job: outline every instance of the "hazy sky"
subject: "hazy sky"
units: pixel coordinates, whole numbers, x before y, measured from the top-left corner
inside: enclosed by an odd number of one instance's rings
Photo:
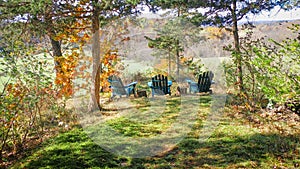
[[[288,11],[279,10],[279,7],[278,7],[269,12],[265,11],[260,14],[256,15],[248,15],[246,19],[245,17],[239,22],[243,22],[248,20],[247,19],[251,22],[256,21],[262,21],[281,20],[292,20],[299,19],[300,21],[300,8],[295,9]],[[149,12],[143,12],[142,17],[146,17],[153,18],[159,17],[159,15],[157,14],[153,14]],[[161,14],[165,12],[161,11],[158,13]]]
[[[248,15],[249,21],[260,21],[277,20],[291,20],[300,19],[300,8],[295,9],[290,11],[287,11],[279,10],[279,7],[269,12],[265,11],[258,15],[252,16],[254,15]],[[245,17],[243,21],[246,21]]]

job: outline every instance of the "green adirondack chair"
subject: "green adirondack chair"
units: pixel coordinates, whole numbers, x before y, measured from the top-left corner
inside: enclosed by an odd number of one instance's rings
[[[171,95],[171,91],[170,88],[172,85],[172,81],[168,80],[168,77],[160,74],[157,75],[153,77],[152,76],[152,81],[148,82],[148,86],[151,88],[152,96],[153,98],[154,96],[155,95],[164,95],[168,94]]]
[[[212,79],[213,79],[214,75],[212,72],[213,71],[208,71],[199,75],[198,80],[198,82],[194,82],[190,80],[187,80],[187,81],[189,85],[189,93],[194,93],[207,92],[212,93],[211,86],[214,82]]]
[[[112,93],[111,98],[118,96],[122,97],[122,95],[126,95],[127,98],[130,94],[134,94],[134,96],[136,96],[135,91],[136,93],[135,89],[137,82],[133,82],[124,86],[121,79],[117,76],[115,75],[113,75],[108,78],[108,82],[110,83],[110,88],[112,89]]]

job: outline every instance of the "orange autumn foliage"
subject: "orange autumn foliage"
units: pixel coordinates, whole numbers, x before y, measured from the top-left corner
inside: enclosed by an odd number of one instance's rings
[[[55,84],[59,86],[58,97],[62,97],[63,96],[68,97],[72,95],[73,93],[73,85],[72,80],[74,79],[75,69],[77,65],[78,61],[78,56],[80,55],[76,52],[71,52],[73,53],[64,56],[55,58],[55,61],[59,62],[61,66],[61,72],[63,73],[58,73],[57,71],[56,75]]]
[[[226,36],[228,32],[226,32],[226,30],[221,28],[215,27],[208,27],[205,29],[208,33],[208,38],[213,39],[224,39]]]
[[[76,70],[75,69],[78,63],[79,59],[79,51],[74,48],[72,48],[70,53],[66,53],[59,57],[55,57],[55,62],[58,62],[60,66],[55,68],[61,70],[57,72],[56,71],[56,76],[55,83],[59,88],[59,90],[57,96],[60,97],[64,96],[66,97],[70,97],[74,92],[74,86],[73,82],[72,82],[76,74]],[[63,32],[57,33],[55,38],[54,39],[62,42],[62,44],[75,43],[79,45],[81,51],[83,46],[88,40],[89,42],[90,36],[85,32],[81,29],[85,26],[83,21],[78,21],[73,24],[69,29],[65,29]]]
[[[109,76],[114,75],[112,74],[116,74],[120,73],[116,70],[116,67],[115,67],[119,60],[118,55],[116,51],[111,51],[109,50],[103,57],[101,60],[102,66],[102,72],[100,78],[100,84],[103,91],[109,91],[109,84],[107,80]]]

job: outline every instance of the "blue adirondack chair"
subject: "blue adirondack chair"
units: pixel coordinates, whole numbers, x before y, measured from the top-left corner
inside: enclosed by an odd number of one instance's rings
[[[198,82],[194,82],[191,80],[187,80],[187,81],[189,85],[189,93],[194,93],[207,92],[212,93],[212,90],[210,88],[212,83],[213,85],[214,81],[212,80],[214,76],[214,75],[210,70],[199,75]]]
[[[127,98],[130,94],[134,94],[135,97],[135,89],[137,82],[133,82],[124,86],[121,79],[118,76],[114,75],[113,75],[108,78],[108,82],[110,83],[110,88],[112,89],[112,93],[111,98],[116,97],[114,96],[119,96],[126,95]]]
[[[171,91],[170,88],[172,85],[172,81],[168,80],[167,76],[166,76],[159,74],[157,75],[153,77],[152,76],[152,81],[148,82],[148,86],[151,88],[152,96],[153,98],[155,94],[158,95],[164,95],[168,94],[171,95]]]

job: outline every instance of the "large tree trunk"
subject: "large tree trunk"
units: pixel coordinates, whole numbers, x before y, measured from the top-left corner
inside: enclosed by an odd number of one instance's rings
[[[54,39],[56,35],[55,29],[53,25],[52,14],[51,15],[52,10],[51,6],[47,6],[45,17],[45,22],[47,26],[46,28],[47,32],[48,37],[49,36],[52,47],[53,52],[53,56],[55,65],[56,76],[56,78],[58,74],[62,74],[62,66],[60,62],[57,59],[62,56],[61,43],[58,41]]]
[[[241,93],[242,93],[244,89],[243,85],[243,81],[242,64],[242,58],[240,50],[240,46],[239,39],[238,29],[237,22],[238,22],[236,14],[237,2],[238,1],[234,0],[232,5],[231,14],[232,12],[233,29],[234,40],[235,52],[235,58],[237,66],[237,80],[238,88],[240,92]]]
[[[59,74],[63,73],[62,70],[62,66],[60,62],[56,60],[58,59],[57,58],[62,56],[61,46],[60,42],[53,39],[53,37],[50,37],[51,44],[52,46],[54,61],[55,65],[56,75]],[[53,36],[52,34],[51,36]]]
[[[168,52],[168,75],[171,76],[171,50],[169,47]]]
[[[93,111],[101,108],[100,105],[100,74],[101,70],[100,61],[100,42],[99,35],[100,37],[99,28],[99,12],[100,10],[98,6],[97,7],[98,1],[99,0],[94,0],[94,7],[92,19],[92,51],[93,63],[91,91],[89,106],[88,107],[89,111]]]
[[[180,59],[179,61],[180,57],[179,45],[179,41],[177,38],[176,44],[177,42],[176,47],[177,45],[176,52],[176,58],[177,68],[176,72],[177,80],[179,80],[179,76],[180,66]]]

